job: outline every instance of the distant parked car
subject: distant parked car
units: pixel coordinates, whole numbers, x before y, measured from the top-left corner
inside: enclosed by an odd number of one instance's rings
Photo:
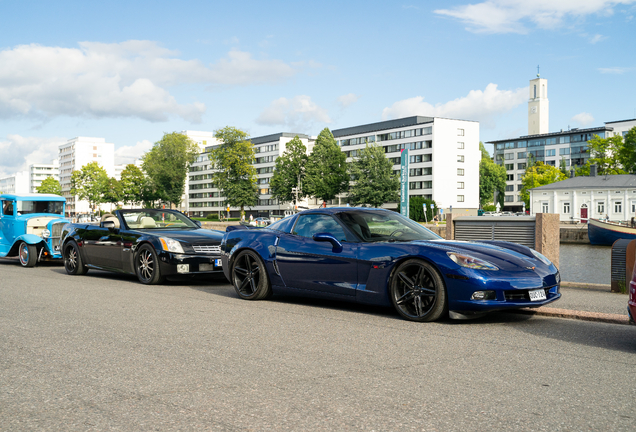
[[[259,217],[254,220],[256,224],[256,226],[268,226],[271,222],[269,218]]]
[[[60,247],[60,238],[63,226],[69,222],[64,216],[66,199],[62,196],[50,194],[2,194],[0,198],[0,257],[19,257],[20,264],[25,267],[33,267],[39,262],[62,258]]]

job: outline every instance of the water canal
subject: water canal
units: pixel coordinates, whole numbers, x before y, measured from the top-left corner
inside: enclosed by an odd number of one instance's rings
[[[561,278],[563,281],[601,284],[611,284],[611,246],[595,246],[588,244],[578,244],[560,243],[560,258],[559,256]]]

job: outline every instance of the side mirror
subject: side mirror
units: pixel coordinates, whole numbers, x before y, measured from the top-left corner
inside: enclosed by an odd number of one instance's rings
[[[102,227],[106,228],[110,230],[114,230],[115,228],[115,222],[111,221],[105,221],[103,222],[102,223]]]
[[[202,225],[201,221],[197,220],[193,220],[193,221],[200,229],[202,226]]]
[[[317,233],[313,235],[313,240],[319,242],[330,242],[332,245],[332,252],[341,252],[343,249],[342,245],[339,240],[336,239],[332,234],[328,233]]]

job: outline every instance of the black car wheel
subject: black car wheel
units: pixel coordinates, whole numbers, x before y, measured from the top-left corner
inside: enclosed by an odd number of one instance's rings
[[[141,283],[150,285],[162,283],[164,280],[160,273],[160,268],[157,255],[153,247],[147,244],[143,244],[139,249],[136,255],[135,262],[136,273],[138,278]]]
[[[248,250],[239,253],[234,262],[232,268],[232,282],[238,295],[243,299],[254,300],[259,300],[267,298],[272,294],[271,287],[264,263],[256,253]]]
[[[19,254],[19,258],[20,264],[24,267],[32,267],[36,265],[37,261],[37,249],[35,245],[30,245],[25,242],[21,242],[18,250]]]
[[[411,259],[401,264],[396,270],[390,284],[390,292],[392,303],[400,315],[408,320],[420,322],[435,321],[447,312],[447,298],[445,285],[439,273],[429,264],[421,260]]]
[[[79,249],[76,243],[72,241],[65,246],[63,255],[64,259],[64,264],[67,274],[72,275],[83,275],[87,273],[88,269],[83,263],[80,254]]]

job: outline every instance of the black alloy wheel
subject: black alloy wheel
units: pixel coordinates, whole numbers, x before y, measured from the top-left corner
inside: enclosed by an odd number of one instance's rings
[[[396,270],[390,284],[390,294],[393,305],[401,316],[408,320],[420,322],[435,321],[447,313],[447,298],[445,285],[441,277],[434,267],[428,263],[417,259],[411,259],[402,263]]]
[[[150,285],[163,283],[164,279],[160,273],[159,261],[156,253],[153,247],[148,244],[145,244],[140,247],[135,259],[135,266],[137,277],[141,283]]]
[[[83,263],[80,254],[78,245],[73,241],[67,244],[64,248],[64,264],[67,274],[72,275],[83,275],[87,273],[88,269]]]
[[[264,263],[256,253],[252,251],[246,250],[239,253],[234,262],[232,268],[232,282],[237,293],[241,298],[251,300],[260,300],[270,297],[272,293],[271,287]]]
[[[37,249],[35,245],[30,245],[23,241],[20,244],[18,249],[19,257],[20,264],[24,267],[34,267],[37,262]]]

